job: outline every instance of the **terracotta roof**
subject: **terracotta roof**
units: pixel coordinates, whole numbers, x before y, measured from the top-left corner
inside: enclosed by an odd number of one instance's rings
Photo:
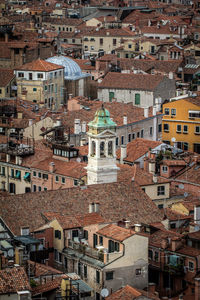
[[[113,88],[120,89],[143,90],[152,91],[161,83],[164,78],[164,77],[160,75],[156,75],[146,74],[145,75],[141,74],[128,74],[113,72],[109,72],[98,86],[98,88]]]
[[[6,87],[15,76],[13,72],[13,70],[5,69],[0,69],[0,86],[2,87]]]
[[[78,26],[83,23],[83,20],[82,19],[68,18],[65,17],[65,18],[46,17],[43,22],[44,23],[50,23],[52,25],[65,25]]]
[[[92,224],[96,224],[103,223],[106,221],[97,213],[90,213],[83,215],[74,215],[68,216],[63,214],[47,212],[44,212],[43,215],[49,222],[55,219],[57,220],[63,229],[67,229],[81,227],[87,226]]]
[[[13,232],[16,234],[20,234],[20,227],[29,227],[32,232],[45,222],[41,214],[48,211],[51,212],[58,212],[70,216],[72,215],[87,214],[89,210],[89,203],[99,203],[99,214],[107,221],[115,222],[123,219],[124,218],[128,218],[132,224],[139,223],[146,223],[159,222],[162,220],[163,214],[152,201],[135,182],[128,183],[120,182],[115,183],[91,185],[86,187],[79,187],[49,191],[23,194],[0,198],[0,214],[2,218]]]
[[[122,242],[124,240],[135,234],[136,233],[132,230],[121,227],[113,224],[110,224],[102,228],[98,231],[97,230],[97,234],[102,235],[109,238]]]
[[[32,295],[34,296],[38,295],[42,294],[41,295],[46,292],[51,291],[60,287],[61,285],[62,277],[57,277],[52,280],[48,280],[46,283],[37,285],[36,287],[32,288]]]
[[[200,240],[200,230],[198,231],[197,231],[189,233],[188,234],[187,236],[191,239]]]
[[[128,285],[124,286],[126,287],[121,288],[115,292],[113,292],[113,293],[104,299],[109,300],[123,300],[146,299],[159,300],[160,298],[156,295],[152,293],[149,290],[148,292],[134,288]],[[144,296],[146,297],[143,297]]]
[[[34,272],[34,277],[37,277],[47,275],[60,275],[64,273],[60,271],[49,266],[35,262],[31,261],[28,261],[28,264],[30,267]]]
[[[184,220],[189,219],[193,219],[193,216],[189,215],[191,216],[187,216],[183,214],[177,212],[169,208],[165,208],[164,210],[163,208],[163,212],[164,212],[166,216],[169,221]]]
[[[200,164],[197,164],[193,163],[192,166],[187,167],[189,168],[184,168],[184,171],[179,175],[175,177],[176,180],[185,181],[192,184],[192,183],[200,185]]]
[[[30,291],[31,289],[27,275],[23,267],[15,267],[13,268],[9,268],[2,270],[0,270],[0,294],[15,293],[18,291],[23,291],[27,290]]]
[[[164,160],[162,161],[163,165],[172,166],[185,166],[186,164],[187,163],[183,160]]]
[[[140,296],[143,294],[136,289],[128,285],[126,285],[126,286],[113,293],[109,296],[104,299],[109,300],[129,300],[138,299],[136,298]]]
[[[46,72],[53,71],[58,69],[62,69],[65,67],[58,65],[39,59],[36,60],[31,62],[23,65],[21,67],[17,67],[16,70],[33,71],[41,71]]]
[[[182,237],[182,235],[176,232],[162,229],[159,230],[154,233],[150,235],[149,240],[149,244],[150,246],[161,247],[162,243],[162,240],[165,239],[177,237],[180,238]]]
[[[134,162],[138,159],[144,155],[148,152],[150,148],[153,149],[157,147],[162,144],[162,142],[149,140],[144,139],[140,138],[136,138],[136,139],[127,144],[127,155],[124,161],[129,162]],[[121,154],[120,151],[122,150],[118,149],[116,153],[117,157],[117,159],[120,159]]]
[[[61,160],[53,158],[49,158],[49,157],[45,159],[40,161],[36,161],[34,162],[36,163],[32,164],[32,168],[45,171],[49,171],[49,165],[52,161],[55,165],[55,174],[66,176],[74,178],[81,178],[87,174],[85,167],[86,167],[86,163],[82,163],[74,161],[70,161],[68,162]]]

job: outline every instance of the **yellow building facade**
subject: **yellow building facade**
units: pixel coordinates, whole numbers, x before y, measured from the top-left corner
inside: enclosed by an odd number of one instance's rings
[[[200,153],[200,100],[198,97],[188,98],[173,101],[163,104],[163,114],[164,114],[162,122],[162,140],[167,143],[173,146],[174,145],[183,150],[188,151],[186,150],[197,152],[195,153]]]

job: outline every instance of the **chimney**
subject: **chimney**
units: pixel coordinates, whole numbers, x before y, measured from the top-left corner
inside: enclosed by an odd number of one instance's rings
[[[141,232],[141,226],[143,225],[139,224],[134,224],[135,232]]]
[[[176,237],[173,237],[171,240],[171,247],[173,252],[174,250],[174,252],[179,249],[182,245],[182,243],[180,239]]]
[[[126,220],[124,221],[125,225],[125,229],[126,227],[128,229],[130,226],[130,220]]]
[[[162,249],[166,249],[168,246],[168,239],[167,238],[163,238],[161,242],[161,247]]]
[[[80,134],[81,130],[81,128],[80,119],[75,119],[74,122],[74,134]]]
[[[29,126],[32,126],[33,124],[33,119],[29,119]]]
[[[127,116],[123,116],[123,124],[126,125],[127,125]]]
[[[144,171],[148,172],[149,170],[149,164],[148,159],[146,156],[143,160],[143,165]]]
[[[148,118],[149,107],[148,109],[148,107],[144,107],[144,117],[147,118]]]
[[[84,120],[82,123],[82,130],[81,130],[84,134],[86,131],[86,122]]]
[[[153,182],[155,183],[159,182],[158,181],[157,175],[153,174]]]
[[[155,174],[155,161],[151,160],[149,162],[149,173]]]
[[[69,99],[72,99],[73,94],[69,94],[68,97],[69,95]]]
[[[195,278],[195,300],[199,300],[200,298],[200,278]]]
[[[196,206],[195,204],[194,209],[194,223],[198,224],[199,226],[200,224],[200,206]]]
[[[121,150],[120,163],[123,164],[124,157],[125,159],[127,155],[127,145],[121,145]]]
[[[54,162],[50,162],[49,165],[49,172],[54,173],[55,171],[55,163]]]
[[[156,116],[156,106],[153,106],[153,108],[152,112],[153,116]]]
[[[10,155],[8,154],[6,154],[6,162],[10,162]]]
[[[156,112],[159,112],[161,110],[160,99],[158,98],[155,99],[156,107]]]
[[[56,121],[56,126],[61,126],[62,122],[61,124],[61,119],[59,117]]]
[[[148,292],[152,293],[153,295],[155,292],[156,284],[152,282],[153,283],[149,282],[148,287]]]

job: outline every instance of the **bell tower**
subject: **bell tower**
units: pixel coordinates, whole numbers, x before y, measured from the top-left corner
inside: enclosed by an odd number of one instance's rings
[[[87,181],[88,185],[95,184],[117,182],[117,172],[119,168],[117,167],[116,162],[116,123],[111,120],[109,111],[102,106],[100,109],[96,111],[94,120],[88,123],[89,129],[87,133],[89,141],[88,166],[86,167],[87,171]]]

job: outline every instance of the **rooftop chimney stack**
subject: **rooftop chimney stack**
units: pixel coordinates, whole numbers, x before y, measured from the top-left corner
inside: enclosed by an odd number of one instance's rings
[[[127,155],[127,146],[125,145],[121,145],[121,152],[120,163],[123,164],[124,157],[125,159]]]
[[[123,116],[123,124],[126,125],[127,125],[127,116]]]

